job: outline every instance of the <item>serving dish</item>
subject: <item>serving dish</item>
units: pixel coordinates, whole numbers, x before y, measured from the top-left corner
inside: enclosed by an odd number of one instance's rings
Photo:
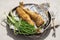
[[[44,15],[48,16],[47,17],[47,22],[45,18],[45,22],[46,21],[44,25],[41,27],[43,28],[42,31],[43,29],[42,33],[43,33],[50,27],[51,21],[51,15],[49,11],[47,11],[47,14],[41,15],[45,17]],[[41,7],[37,4],[33,4],[27,3],[29,4],[24,4],[24,6],[34,11],[36,10],[32,9],[36,6],[37,8]],[[14,8],[10,11],[13,13],[16,13],[16,8],[20,6],[18,6]],[[13,28],[10,29],[15,30]],[[9,11],[9,13],[8,16],[10,13]],[[9,23],[8,25],[10,26]],[[38,34],[40,34],[39,32]],[[36,35],[35,33],[34,35]],[[41,10],[40,9],[40,11],[41,11]]]

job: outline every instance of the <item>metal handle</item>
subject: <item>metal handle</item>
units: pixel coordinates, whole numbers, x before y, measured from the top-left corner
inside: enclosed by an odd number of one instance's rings
[[[52,25],[53,29],[53,36],[55,37],[56,36],[55,32],[56,34],[55,26],[54,22],[55,18],[54,12],[51,12],[52,22],[53,27]]]

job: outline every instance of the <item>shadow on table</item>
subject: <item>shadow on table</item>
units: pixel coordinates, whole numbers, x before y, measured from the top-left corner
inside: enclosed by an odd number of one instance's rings
[[[15,40],[43,40],[49,35],[50,31],[50,29],[46,29],[48,30],[46,31],[42,34],[29,36],[19,35],[14,35],[14,32],[10,29],[8,25],[6,27],[7,31],[7,35],[11,37]]]
[[[7,33],[7,35],[11,37],[15,40],[44,40],[49,34],[51,29],[53,29],[53,27],[48,28],[44,33],[38,35],[28,36],[18,35],[14,35],[14,32],[10,29],[8,25],[6,25]],[[57,25],[55,26],[57,29],[60,25]],[[2,24],[0,24],[4,27],[6,27]],[[6,24],[7,24],[7,23],[6,22]],[[50,24],[50,26],[51,26],[51,25]]]

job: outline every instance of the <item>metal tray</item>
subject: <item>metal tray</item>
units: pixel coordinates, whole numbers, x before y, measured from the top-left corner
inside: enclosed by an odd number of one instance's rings
[[[43,33],[50,27],[51,21],[51,16],[49,10],[48,12],[48,19],[49,21],[43,26],[44,32]],[[24,4],[24,6],[28,6],[33,5],[38,6],[40,5],[34,4]],[[14,8],[10,11],[14,12],[18,6]],[[13,28],[12,30],[14,30]],[[34,35],[36,35],[35,33]],[[9,13],[10,13],[10,12],[9,11]],[[8,15],[9,15],[9,14],[8,13]],[[30,36],[30,35],[29,34],[29,36]]]

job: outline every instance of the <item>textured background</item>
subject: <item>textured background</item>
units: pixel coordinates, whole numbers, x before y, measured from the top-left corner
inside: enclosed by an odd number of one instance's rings
[[[47,2],[50,3],[50,8],[49,8],[49,11],[53,11],[55,15],[55,18],[57,18],[55,19],[55,25],[60,25],[60,0],[0,0],[0,40],[60,40],[60,26],[58,28],[56,28],[56,37],[52,36],[53,35],[53,30],[50,31],[50,32],[46,33],[47,36],[44,35],[43,36],[46,36],[40,39],[39,38],[36,39],[36,38],[29,38],[29,37],[24,37],[20,35],[19,36],[15,36],[11,31],[11,30],[9,30],[9,28],[6,27],[6,24],[1,21],[7,17],[5,17],[5,12],[7,15],[10,10],[19,5],[19,2],[23,1],[24,3],[36,3],[36,4],[46,3]],[[1,22],[3,23],[1,24]],[[2,25],[2,24],[4,24]],[[49,33],[49,34],[48,33]],[[38,36],[37,36],[38,37]]]

